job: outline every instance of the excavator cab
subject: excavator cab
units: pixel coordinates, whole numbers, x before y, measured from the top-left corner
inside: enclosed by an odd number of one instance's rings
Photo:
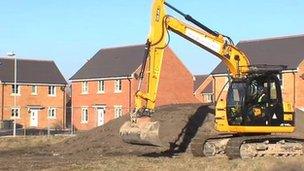
[[[280,82],[275,74],[268,74],[263,76],[259,75],[258,77],[255,76],[246,80],[241,81],[239,80],[232,82],[229,89],[227,97],[227,111],[229,125],[259,126],[270,126],[279,125],[283,123],[283,107],[281,91],[280,86]]]

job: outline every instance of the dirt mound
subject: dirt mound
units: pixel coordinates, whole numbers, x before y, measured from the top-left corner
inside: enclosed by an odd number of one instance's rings
[[[52,150],[62,155],[69,154],[91,154],[103,156],[104,155],[140,155],[160,153],[169,149],[169,148],[183,152],[187,149],[192,139],[196,134],[204,122],[208,123],[208,127],[213,127],[209,122],[213,111],[207,106],[203,106],[196,104],[192,104],[190,105],[174,105],[163,107],[157,110],[153,116],[154,120],[160,121],[160,140],[167,146],[163,147],[145,146],[131,145],[123,143],[118,134],[119,128],[128,118],[126,116],[112,121],[101,127],[79,134],[75,137],[69,139],[52,147]],[[213,129],[211,128],[205,130],[210,131]]]
[[[168,155],[185,152],[190,145],[192,139],[196,136],[198,136],[202,133],[206,133],[217,134],[213,128],[214,112],[208,105],[203,106],[196,104],[192,104],[190,105],[176,105],[166,106],[158,109],[153,116],[153,119],[160,122],[160,138],[165,146],[163,147],[147,146],[132,145],[124,143],[119,136],[118,132],[121,125],[128,120],[127,116],[114,120],[102,126],[86,132],[81,133],[63,142],[50,147],[50,149],[53,153],[57,153],[63,155],[77,155],[82,156],[86,155],[101,156],[133,155],[142,156],[155,156]],[[297,125],[295,135],[303,135],[304,131],[302,124],[300,124],[304,117],[304,113],[298,110],[296,112]]]

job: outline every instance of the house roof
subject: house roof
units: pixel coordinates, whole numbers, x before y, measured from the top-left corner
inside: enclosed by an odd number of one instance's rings
[[[203,93],[213,93],[213,87],[212,80],[205,88],[202,92]]]
[[[208,77],[208,75],[194,75],[195,78],[194,83],[194,91],[196,91],[200,86]]]
[[[54,62],[52,61],[40,60],[18,59],[17,60],[17,82],[20,83],[32,83],[53,84],[67,84],[66,80],[65,79]],[[0,80],[3,82],[10,82],[10,83],[14,82],[14,59],[10,58],[0,58]]]
[[[260,64],[283,65],[287,65],[287,69],[289,70],[298,68],[299,64],[303,61],[304,57],[304,35],[298,35],[294,36],[290,36],[256,40],[240,41],[236,46],[246,53],[252,65],[253,64]],[[227,69],[222,61],[212,72],[212,74],[220,74],[227,73]]]
[[[140,67],[143,61],[145,46],[143,45],[136,45],[134,46],[117,47],[115,48],[101,49],[70,78],[70,80],[93,79],[99,78],[120,77],[130,76],[139,67]]]

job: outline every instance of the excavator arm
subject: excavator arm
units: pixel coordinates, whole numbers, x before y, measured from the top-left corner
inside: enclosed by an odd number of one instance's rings
[[[140,92],[139,90],[136,96],[136,108],[138,109],[142,108],[141,100],[147,101],[146,107],[152,110],[154,109],[161,69],[164,54],[164,50],[168,42],[168,32],[171,31],[177,34],[213,54],[223,61],[228,69],[232,77],[243,77],[248,71],[249,61],[245,54],[235,46],[233,44],[230,38],[213,31],[195,20],[190,16],[182,13],[163,0],[154,0],[152,12],[151,28],[146,48],[149,61],[149,72],[148,89],[147,93]],[[165,4],[166,5],[182,14],[187,20],[197,25],[197,27],[187,24],[173,17],[166,14]]]
[[[143,73],[141,73],[141,82],[140,80],[138,91],[135,96],[135,110],[133,114],[131,114],[131,121],[124,124],[120,130],[120,134],[125,142],[129,143],[159,145],[162,143],[158,140],[158,136],[159,122],[151,122],[151,115],[154,111],[162,63],[164,55],[164,51],[169,41],[169,30],[177,34],[216,56],[224,62],[230,74],[233,78],[244,77],[249,69],[249,61],[245,54],[235,46],[229,37],[220,34],[210,29],[194,19],[189,15],[187,15],[178,10],[171,5],[165,2],[165,0],[154,0],[152,10],[152,16],[149,36],[146,45],[145,59],[148,60],[148,86],[146,92],[141,91],[141,83],[143,79]],[[184,18],[192,23],[191,25],[184,22],[167,14],[165,6],[167,6],[183,16]],[[142,72],[145,71],[146,62],[144,62]]]

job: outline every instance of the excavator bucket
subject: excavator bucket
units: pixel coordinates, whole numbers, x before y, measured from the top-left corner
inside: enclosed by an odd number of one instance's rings
[[[159,138],[159,129],[160,125],[159,122],[153,121],[155,122],[140,120],[135,123],[133,123],[129,121],[125,122],[121,127],[119,133],[122,138],[122,140],[126,143],[141,145],[145,145],[162,146],[162,144]]]

